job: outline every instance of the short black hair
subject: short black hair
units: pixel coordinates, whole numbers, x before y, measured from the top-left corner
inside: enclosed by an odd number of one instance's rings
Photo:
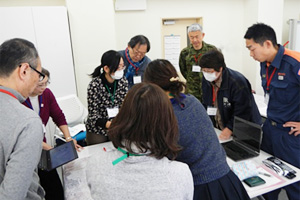
[[[137,35],[132,38],[131,39],[128,43],[128,45],[132,48],[133,48],[137,45],[145,45],[143,44],[147,45],[147,52],[149,52],[150,48],[150,43],[147,37],[143,35]]]
[[[221,67],[224,69],[226,68],[226,64],[225,63],[223,54],[218,50],[213,50],[209,51],[202,56],[199,62],[199,64],[201,68],[211,68],[218,72],[219,72]]]
[[[272,27],[263,23],[257,23],[255,24],[254,24],[250,27],[248,29],[245,35],[244,34],[244,39],[253,39],[255,43],[257,43],[261,45],[267,40],[270,40],[275,48],[276,44],[277,45],[276,33]]]
[[[0,77],[8,77],[16,68],[20,66],[21,63],[29,63],[33,68],[37,68],[37,67],[39,56],[34,44],[27,40],[19,38],[15,38],[5,41],[0,47]]]

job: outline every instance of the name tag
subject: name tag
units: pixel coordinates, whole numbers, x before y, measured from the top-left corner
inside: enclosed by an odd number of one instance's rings
[[[142,76],[133,76],[133,83],[136,84],[141,83],[142,82],[141,77]]]
[[[192,68],[192,72],[200,72],[201,71],[201,67],[198,65],[193,65]]]
[[[267,106],[268,105],[269,99],[269,93],[266,93],[264,97],[264,102]]]
[[[208,107],[207,110],[207,114],[210,116],[215,116],[217,112],[217,108],[213,107]]]
[[[117,107],[113,108],[107,108],[108,117],[111,118],[115,117],[118,113],[119,112],[119,108]]]
[[[46,128],[44,124],[43,125],[43,133],[46,134]]]

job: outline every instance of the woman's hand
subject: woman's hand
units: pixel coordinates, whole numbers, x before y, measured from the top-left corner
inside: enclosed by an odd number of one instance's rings
[[[53,148],[53,147],[48,144],[44,142],[42,144],[42,149],[45,150],[49,150]]]
[[[79,152],[84,148],[82,147],[78,144],[77,145],[77,140],[70,137],[68,137],[67,139],[66,137],[66,142],[68,142],[72,140],[74,143],[74,145],[77,151]]]
[[[110,126],[111,124],[111,121],[107,121],[105,127],[106,125],[107,130]]]
[[[232,133],[232,132],[229,128],[225,127],[227,128],[224,128],[219,136],[219,139],[222,140],[227,140],[231,137]]]

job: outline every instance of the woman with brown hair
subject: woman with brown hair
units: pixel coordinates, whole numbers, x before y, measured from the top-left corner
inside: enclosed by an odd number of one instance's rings
[[[175,68],[169,61],[160,59],[150,62],[144,74],[144,81],[154,83],[161,87],[168,95],[173,107],[178,123],[180,137],[178,143],[183,148],[175,160],[188,164],[192,172],[194,183],[194,200],[204,199],[217,200],[245,200],[250,199],[242,184],[238,178],[230,169],[226,161],[226,155],[223,148],[220,144],[211,121],[200,101],[190,94],[183,94],[182,92],[185,88],[185,84],[180,81]]]
[[[155,85],[150,83],[142,83],[133,86],[126,96],[118,115],[114,119],[108,131],[108,135],[114,147],[93,155],[87,164],[87,179],[93,199],[176,199],[180,200],[193,198],[193,182],[191,172],[186,164],[175,161],[170,161],[166,156],[174,159],[181,148],[177,145],[178,137],[178,128],[176,119],[171,105],[167,96],[162,89]]]

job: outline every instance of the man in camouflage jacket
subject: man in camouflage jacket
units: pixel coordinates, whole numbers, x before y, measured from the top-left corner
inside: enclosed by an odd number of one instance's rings
[[[187,82],[187,93],[194,95],[202,103],[202,85],[201,87],[202,81],[202,73],[198,64],[203,54],[211,50],[216,48],[215,46],[208,44],[203,41],[204,35],[202,27],[196,23],[189,26],[188,31],[188,36],[190,40],[191,44],[187,47],[182,50],[180,54],[179,60],[179,64],[180,70],[182,74],[185,78]]]

